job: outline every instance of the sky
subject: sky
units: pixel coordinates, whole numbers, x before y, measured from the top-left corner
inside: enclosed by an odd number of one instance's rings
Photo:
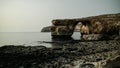
[[[92,16],[104,14],[120,13],[120,0],[0,0],[0,32],[40,32],[43,27],[47,26],[52,25],[51,21],[54,19],[63,19],[74,18],[78,18]]]

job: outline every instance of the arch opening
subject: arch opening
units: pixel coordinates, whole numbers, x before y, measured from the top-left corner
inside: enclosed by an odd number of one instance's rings
[[[75,25],[74,30],[72,36],[73,39],[76,40],[81,40],[81,32],[80,31],[82,26],[82,22],[79,22]]]

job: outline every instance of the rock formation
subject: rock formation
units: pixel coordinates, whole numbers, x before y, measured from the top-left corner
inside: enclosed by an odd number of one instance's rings
[[[63,44],[63,45],[60,42],[60,46],[62,46],[62,47],[47,48],[43,46],[12,46],[6,46],[0,47],[0,68],[120,68],[120,64],[119,66],[120,60],[120,48],[119,43],[120,45],[120,40],[110,40],[108,41],[91,41],[87,42],[87,41],[76,43],[72,43],[68,42]],[[52,45],[59,45],[59,43],[52,43]]]
[[[53,37],[70,37],[73,33],[76,25],[80,22],[81,22],[80,29],[81,35],[82,33],[82,38],[85,40],[92,40],[90,39],[94,40],[98,40],[107,38],[108,39],[113,39],[120,35],[120,13],[116,14],[110,14],[95,16],[88,17],[84,18],[72,19],[60,19],[52,20],[53,27],[51,27],[51,32]],[[97,36],[101,38],[95,39],[93,39],[95,38],[91,36],[95,35],[97,34],[100,34],[100,37],[99,35]]]
[[[51,27],[53,26],[46,26],[48,27],[43,27],[41,31],[42,32],[51,32]]]
[[[55,26],[51,27],[52,36],[55,37],[69,37],[73,34],[75,25],[77,24],[77,21],[68,19],[62,20],[58,19],[60,20],[56,19],[58,20],[54,20],[53,19],[52,24]]]
[[[41,32],[51,32],[51,27],[54,27],[52,26],[46,26],[48,27],[43,27],[41,30]],[[80,28],[81,24],[77,24],[74,30],[74,32],[80,32]]]

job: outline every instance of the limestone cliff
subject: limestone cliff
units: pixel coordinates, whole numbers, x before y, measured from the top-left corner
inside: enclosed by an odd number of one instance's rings
[[[87,17],[85,18],[69,19],[58,19],[52,20],[53,27],[51,27],[52,36],[55,37],[60,37],[64,36],[68,37],[67,36],[69,37],[73,34],[75,27],[78,23],[81,23],[80,27],[80,31],[82,35],[82,38],[85,40],[89,40],[93,39],[94,41],[94,35],[95,35],[97,34],[98,36],[97,37],[101,37],[96,40],[98,40],[102,38],[106,38],[105,37],[109,39],[113,39],[116,38],[112,36],[116,35],[120,35],[120,13],[116,14],[108,14],[96,16]],[[98,34],[100,34],[100,36],[99,35]],[[87,34],[87,38],[86,36]]]
[[[41,31],[42,32],[51,32],[51,27],[53,26],[46,26],[48,27],[43,27]]]
[[[47,27],[43,27],[41,30],[41,32],[51,32],[51,27],[54,27],[52,26],[45,26]],[[80,32],[80,24],[77,24],[75,27],[74,32]]]

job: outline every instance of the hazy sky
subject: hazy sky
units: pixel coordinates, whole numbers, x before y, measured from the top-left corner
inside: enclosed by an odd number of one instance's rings
[[[63,18],[61,19],[68,18],[77,18],[91,16],[103,14],[118,13],[120,13],[120,0],[0,0],[0,32],[40,32],[41,28],[46,26],[51,25],[51,20],[54,19]]]

